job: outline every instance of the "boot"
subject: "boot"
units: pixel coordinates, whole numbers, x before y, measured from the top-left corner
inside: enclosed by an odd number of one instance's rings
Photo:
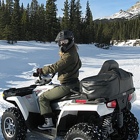
[[[54,126],[52,119],[53,118],[45,118],[45,123],[43,125],[39,126],[38,125],[38,129],[43,130],[50,129],[51,127],[55,127]]]

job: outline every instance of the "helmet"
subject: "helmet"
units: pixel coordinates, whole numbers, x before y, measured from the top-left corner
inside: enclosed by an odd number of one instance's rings
[[[74,45],[74,37],[72,32],[68,30],[63,30],[59,32],[55,40],[57,43],[58,41],[58,44],[60,48],[61,51],[65,53],[66,52]]]
[[[68,30],[63,30],[59,32],[55,40],[57,42],[61,41],[62,40],[69,39],[70,40],[74,40],[74,37],[72,32]]]

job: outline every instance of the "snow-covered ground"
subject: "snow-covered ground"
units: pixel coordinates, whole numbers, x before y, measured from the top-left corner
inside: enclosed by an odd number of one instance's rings
[[[16,44],[12,45],[6,43],[6,41],[0,41],[0,121],[3,112],[7,107],[12,106],[3,100],[1,95],[3,90],[4,90],[11,87],[22,87],[30,85],[34,83],[35,79],[32,75],[32,74],[36,69],[36,68],[53,63],[59,59],[58,51],[58,47],[57,44],[53,43],[41,43],[33,41],[25,42],[27,41],[21,41]],[[88,76],[96,75],[99,71],[104,61],[111,59],[115,60],[119,63],[120,67],[128,71],[133,73],[134,84],[136,89],[137,99],[133,105],[132,111],[135,115],[138,120],[139,124],[140,122],[140,67],[140,46],[135,47],[131,46],[114,46],[107,50],[103,49],[97,48],[92,44],[90,45],[84,44],[80,44],[79,47],[79,54],[83,64],[81,69],[80,70],[80,80]],[[27,136],[27,140],[43,140],[43,138],[37,137],[28,133]],[[58,83],[56,75],[53,80],[54,83]],[[4,139],[0,130],[0,140],[4,140]],[[139,134],[138,140],[140,140],[140,136]]]

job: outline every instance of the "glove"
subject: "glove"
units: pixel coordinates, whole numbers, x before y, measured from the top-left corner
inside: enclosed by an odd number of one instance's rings
[[[34,78],[35,77],[38,77],[39,75],[39,74],[35,72],[36,73],[33,73]]]
[[[37,68],[37,70],[36,70],[38,75],[43,74],[42,69],[43,68]]]
[[[37,68],[35,73],[33,73],[34,78],[35,77],[37,77],[42,74],[43,74],[42,69],[43,68]]]

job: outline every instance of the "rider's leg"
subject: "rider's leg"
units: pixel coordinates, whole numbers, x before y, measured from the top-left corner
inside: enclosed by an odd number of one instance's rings
[[[44,130],[49,128],[50,127],[54,126],[53,123],[52,119],[53,117],[52,109],[51,109],[50,105],[50,101],[60,98],[64,96],[70,92],[70,89],[68,87],[64,86],[60,86],[56,87],[46,92],[44,92],[41,96],[40,94],[39,101],[41,115],[43,115],[45,119],[45,124],[42,124],[44,125],[38,127],[39,129]]]

